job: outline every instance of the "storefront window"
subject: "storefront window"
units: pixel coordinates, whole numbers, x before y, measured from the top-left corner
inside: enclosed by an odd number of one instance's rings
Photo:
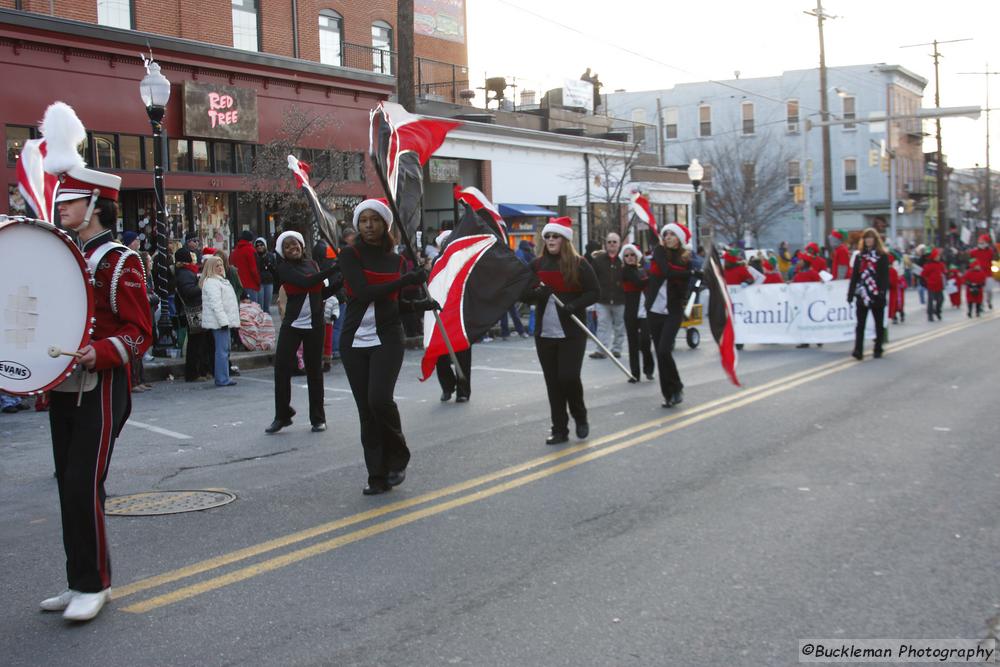
[[[214,157],[215,163],[214,171],[218,173],[233,173],[233,144],[219,142],[213,144]]]
[[[116,160],[115,135],[111,134],[100,134],[94,133],[92,137],[94,153],[94,163],[97,169],[112,169],[116,168]]]
[[[185,202],[185,192],[168,192],[166,194],[166,209],[168,216],[170,229],[169,234],[170,238],[175,239],[183,239],[184,234],[189,228]]]
[[[11,126],[7,125],[6,131],[7,163],[11,165],[15,164],[22,148],[26,142],[30,139],[30,128]]]
[[[253,172],[253,146],[249,144],[235,144],[235,173],[247,174]]]
[[[194,230],[201,238],[204,246],[218,248],[229,251],[232,246],[232,228],[230,218],[230,194],[218,192],[192,192]]]
[[[190,152],[188,140],[182,139],[171,139],[169,142],[169,167],[171,171],[191,171],[190,162]]]
[[[209,172],[210,168],[208,142],[196,140],[192,142],[192,160],[194,172]]]
[[[9,215],[30,215],[29,211],[17,185],[8,185],[8,197]]]
[[[239,231],[246,229],[251,230],[255,236],[267,236],[266,232],[262,228],[260,220],[258,204],[254,202],[239,200],[236,207],[236,226]]]
[[[120,135],[119,139],[120,161],[122,170],[142,170],[140,142],[140,137],[128,135]]]

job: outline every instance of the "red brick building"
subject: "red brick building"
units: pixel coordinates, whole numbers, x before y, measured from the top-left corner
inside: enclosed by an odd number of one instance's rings
[[[246,202],[249,170],[261,147],[280,137],[289,116],[297,114],[325,119],[320,130],[303,137],[298,148],[311,158],[330,150],[344,156],[343,172],[329,205],[345,216],[360,198],[379,192],[366,156],[368,111],[396,91],[396,2],[389,0],[284,0],[0,0],[0,79],[17,100],[0,107],[0,123],[8,153],[0,169],[8,188],[8,197],[0,198],[0,213],[17,213],[22,204],[16,189],[15,160],[22,142],[32,137],[47,104],[59,99],[75,107],[90,134],[85,154],[89,164],[123,176],[122,228],[135,230],[153,210],[152,174],[153,150],[148,117],[139,96],[139,83],[146,73],[139,55],[149,47],[173,86],[164,124],[168,138],[165,184],[173,236],[194,229],[210,244],[227,245],[243,228],[269,236],[280,223],[262,205]],[[453,100],[467,78],[464,0],[416,0],[415,57],[423,91]],[[232,126],[206,124],[205,100],[212,93],[230,97],[244,110]]]

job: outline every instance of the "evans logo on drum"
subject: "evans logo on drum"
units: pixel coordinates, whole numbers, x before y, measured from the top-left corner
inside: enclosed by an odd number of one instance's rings
[[[6,378],[16,380],[25,380],[31,377],[31,372],[29,368],[17,362],[4,360],[0,362],[0,375]]]

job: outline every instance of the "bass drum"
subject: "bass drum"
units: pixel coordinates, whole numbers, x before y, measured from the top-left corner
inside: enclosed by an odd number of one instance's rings
[[[90,276],[84,256],[69,235],[49,223],[28,218],[0,216],[0,337],[0,390],[15,395],[31,395],[50,390],[68,377],[77,365],[75,356],[50,356],[50,347],[72,353],[89,343],[93,329],[94,299]]]

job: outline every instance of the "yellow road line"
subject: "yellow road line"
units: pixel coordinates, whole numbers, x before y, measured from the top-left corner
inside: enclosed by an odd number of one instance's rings
[[[700,404],[666,417],[648,421],[593,440],[571,446],[526,462],[411,498],[312,527],[212,558],[115,588],[115,598],[120,599],[133,594],[234,563],[392,513],[452,495],[550,463],[585,450],[599,447],[615,440],[689,416],[764,390],[776,385],[838,365],[849,365],[845,360],[839,359],[823,365],[798,372],[733,395]]]
[[[834,362],[768,383],[770,388],[757,390],[751,395],[743,394],[732,400],[715,400],[716,407],[710,409],[706,404],[700,408],[660,422],[675,421],[669,425],[605,448],[591,451],[570,460],[470,494],[412,512],[300,549],[130,605],[122,610],[132,613],[143,613],[257,576],[429,517],[518,488],[532,482],[628,448],[787,391],[854,366],[856,362]],[[933,340],[977,324],[972,322],[952,326],[913,337],[894,346],[893,350],[897,351]],[[598,446],[596,442],[586,447],[578,446],[557,455],[564,456]],[[323,525],[342,524],[359,516],[373,514],[374,510]],[[624,432],[604,438],[604,442],[622,437]],[[556,460],[557,456],[551,455],[537,460]],[[626,430],[632,433],[646,429],[640,427]],[[422,496],[444,495],[443,490]],[[375,511],[387,514],[388,506]],[[476,479],[488,477],[500,478],[495,474]],[[123,597],[116,591],[115,598]]]

